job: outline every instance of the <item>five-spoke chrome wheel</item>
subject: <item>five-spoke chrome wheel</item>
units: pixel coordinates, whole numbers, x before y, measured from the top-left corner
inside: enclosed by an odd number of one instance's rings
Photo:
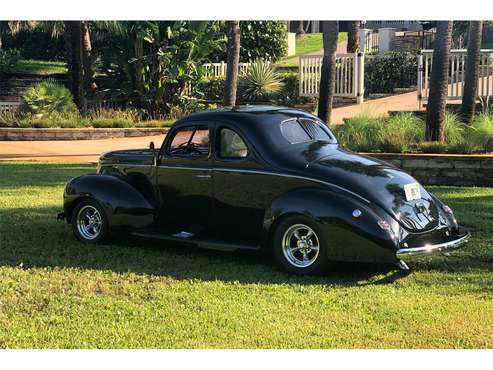
[[[93,240],[97,238],[100,234],[102,230],[103,222],[102,216],[98,210],[92,205],[85,205],[78,211],[76,221],[77,225],[77,229],[79,233],[84,239],[89,240]]]
[[[282,251],[287,261],[292,265],[299,268],[304,268],[313,264],[318,258],[320,245],[318,237],[312,228],[304,224],[294,224],[286,230],[282,238]]]

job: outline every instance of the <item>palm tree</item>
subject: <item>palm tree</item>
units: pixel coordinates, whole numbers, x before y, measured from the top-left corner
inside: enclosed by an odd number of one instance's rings
[[[227,52],[227,66],[224,99],[224,105],[229,106],[234,106],[236,102],[238,75],[239,64],[240,46],[240,25],[239,21],[227,21],[227,35],[228,39]]]
[[[348,24],[348,30],[347,49],[347,53],[355,53],[359,51],[360,47],[359,43],[359,39],[360,21],[349,21]]]
[[[76,104],[83,116],[86,113],[87,105],[85,100],[83,74],[82,29],[82,21],[64,21],[67,52],[69,86]]]
[[[339,28],[338,21],[322,21],[324,54],[323,57],[320,81],[319,90],[318,117],[323,121],[330,125],[335,84],[336,54]]]
[[[452,29],[453,25],[453,21],[439,21],[437,24],[437,31],[434,46],[428,103],[427,106],[426,129],[426,140],[431,141],[444,141],[444,124],[446,104],[446,100],[448,88],[449,67]]]
[[[306,33],[304,27],[304,22],[303,20],[299,20],[298,23],[297,27],[296,36],[301,36],[305,34]]]
[[[469,27],[467,49],[467,56],[465,70],[465,79],[461,110],[461,114],[462,118],[465,123],[471,123],[473,117],[475,113],[476,101],[478,86],[480,56],[480,52],[482,39],[482,21],[469,21]]]
[[[90,27],[90,22],[84,21],[81,23],[82,29],[82,46],[83,64],[84,88],[86,95],[90,92],[90,93],[94,94],[97,88],[97,86],[94,80],[95,74],[95,63],[92,49],[92,45]]]

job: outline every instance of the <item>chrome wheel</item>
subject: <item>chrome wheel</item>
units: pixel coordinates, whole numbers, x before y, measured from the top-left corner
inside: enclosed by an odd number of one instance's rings
[[[316,260],[319,254],[319,249],[320,247],[319,240],[314,230],[308,226],[303,224],[296,224],[289,227],[285,232],[282,239],[282,247],[284,256],[289,263],[294,266],[300,268],[304,268],[313,264]]]
[[[82,207],[79,211],[77,215],[77,229],[79,233],[84,239],[89,240],[93,240],[97,238],[100,234],[102,229],[103,223],[102,217],[100,213],[93,205],[87,205]]]

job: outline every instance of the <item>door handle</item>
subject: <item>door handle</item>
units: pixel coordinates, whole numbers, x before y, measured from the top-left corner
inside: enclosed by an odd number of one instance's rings
[[[211,175],[209,174],[199,174],[194,176],[197,178],[202,179],[204,179],[211,178]]]

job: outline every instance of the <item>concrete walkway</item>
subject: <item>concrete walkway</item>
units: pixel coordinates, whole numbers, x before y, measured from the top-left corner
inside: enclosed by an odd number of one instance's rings
[[[164,137],[159,136],[111,139],[95,140],[53,141],[0,141],[0,160],[24,160],[90,162],[97,162],[101,153],[111,150],[144,148],[148,147],[150,141],[154,141],[156,147],[160,147]],[[348,118],[363,114],[373,116],[382,116],[387,115],[389,111],[406,111],[419,109],[416,92],[412,92],[368,101],[361,105],[355,104],[334,109],[332,121],[334,125],[342,123],[344,118]]]

